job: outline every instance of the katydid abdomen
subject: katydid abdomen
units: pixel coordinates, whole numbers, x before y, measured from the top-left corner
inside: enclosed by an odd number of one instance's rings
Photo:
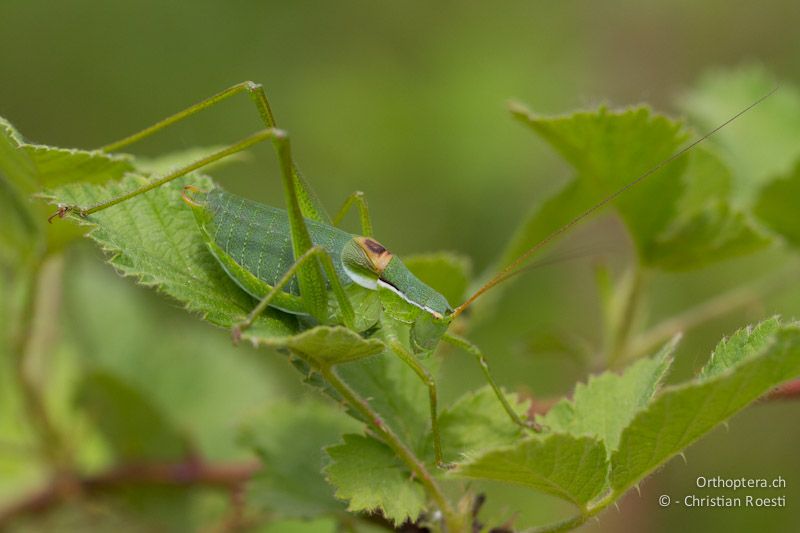
[[[232,279],[255,298],[260,299],[272,288],[295,262],[291,241],[291,234],[287,211],[240,197],[217,187],[207,192],[193,192],[191,196],[192,207],[209,249]],[[333,264],[340,282],[345,286],[353,283],[339,260],[343,247],[356,236],[329,225],[305,219],[313,244],[321,247],[334,259]],[[275,298],[272,306],[296,314],[306,314],[301,300],[297,280],[293,277]]]

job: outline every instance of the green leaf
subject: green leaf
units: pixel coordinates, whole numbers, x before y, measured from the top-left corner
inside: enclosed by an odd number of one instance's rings
[[[113,375],[138,391],[191,440],[192,448],[209,460],[230,460],[242,451],[232,430],[242,418],[252,415],[254,407],[268,402],[285,391],[285,375],[275,375],[271,362],[259,357],[246,345],[234,347],[227,335],[172,307],[171,302],[159,301],[158,297],[120,277],[111,269],[96,260],[95,254],[73,254],[65,274],[63,302],[65,340],[72,343],[77,367],[98,369]]]
[[[800,374],[800,326],[795,323],[768,334],[775,327],[774,319],[749,331],[740,332],[717,348],[718,355],[711,360],[704,375],[681,385],[665,388],[645,410],[639,413],[622,433],[618,449],[612,456],[611,483],[616,493],[620,494],[676,454],[772,388]]]
[[[521,108],[515,108],[514,115],[535,131],[570,163],[577,172],[576,179],[558,195],[537,208],[529,215],[503,255],[501,263],[506,264],[557,228],[565,224],[592,205],[637,177],[678,150],[687,137],[681,124],[642,106],[618,111],[613,111],[603,107],[591,112],[580,112],[565,116],[545,118]],[[685,156],[668,165],[618,198],[613,204],[626,223],[632,235],[640,256],[646,263],[650,262],[651,244],[677,214],[677,204],[684,191],[684,182],[680,178],[686,167]]]
[[[421,280],[442,294],[454,307],[463,301],[471,276],[471,261],[466,257],[452,253],[442,252],[441,253],[423,254],[415,255],[403,258],[404,264]]]
[[[180,196],[182,186],[188,182],[207,189],[213,186],[209,178],[192,176],[156,189],[113,207],[94,214],[80,221],[93,227],[89,235],[110,255],[110,263],[123,274],[136,277],[142,284],[154,286],[183,303],[190,310],[200,314],[209,321],[222,327],[230,328],[243,319],[257,303],[237,286],[208,251],[201,237],[193,214],[183,203]],[[129,176],[119,182],[100,187],[88,184],[73,184],[57,190],[54,196],[59,202],[77,205],[90,205],[134,189],[144,183],[141,178]],[[296,320],[290,315],[269,309],[248,330],[248,337],[260,341],[278,337],[285,338],[297,332]]]
[[[453,471],[453,475],[481,479],[486,479],[522,485],[563,498],[582,508],[605,488],[608,465],[604,446],[601,441],[588,437],[577,437],[566,434],[553,433],[546,436],[529,438],[515,445],[491,450],[460,465]]]
[[[79,182],[101,183],[120,178],[126,173],[134,171],[131,157],[124,155],[111,155],[97,150],[91,151],[76,149],[68,149],[29,143],[25,142],[20,134],[4,119],[0,118],[0,171],[19,187],[29,193],[38,192],[46,188],[56,187],[66,183]]]
[[[368,398],[370,405],[380,416],[384,424],[392,428],[405,443],[419,456],[424,457],[428,456],[431,450],[430,437],[430,413],[428,403],[428,389],[410,367],[388,349],[384,354],[339,367],[337,371],[344,381],[359,393],[362,398]],[[438,357],[419,361],[435,377],[439,362]]]
[[[359,425],[342,411],[322,403],[306,401],[301,403],[279,403],[270,405],[267,412],[250,420],[242,433],[244,444],[255,449],[263,464],[263,468],[253,477],[248,487],[248,501],[286,517],[314,517],[322,514],[342,512],[345,507],[333,497],[333,491],[320,472],[327,460],[322,448],[338,441],[345,432],[358,431]]]
[[[706,380],[716,376],[744,361],[750,356],[768,347],[774,340],[774,336],[779,330],[781,326],[779,318],[774,317],[756,325],[740,329],[731,336],[720,341],[699,374],[699,379]]]
[[[330,366],[353,362],[382,352],[385,348],[384,344],[378,339],[364,339],[356,333],[344,327],[318,326],[291,337],[277,340],[269,339],[261,340],[257,337],[253,338],[255,342],[270,346],[286,347],[321,366]],[[250,334],[245,334],[244,338],[249,338]]]
[[[329,482],[336,487],[336,497],[348,501],[348,510],[355,512],[368,512],[380,510],[386,518],[398,525],[409,519],[415,521],[425,507],[426,500],[423,488],[409,473],[387,446],[371,438],[359,435],[348,434],[343,437],[344,443],[325,449],[333,462],[323,470]]]
[[[185,440],[157,408],[140,392],[108,372],[94,371],[86,375],[78,389],[77,401],[91,416],[119,459],[124,461],[159,460],[180,460],[188,454]]]
[[[685,179],[687,187],[678,207],[679,214],[653,242],[652,255],[652,265],[664,270],[677,271],[699,268],[718,261],[754,252],[770,244],[770,239],[756,228],[748,215],[733,205],[730,199],[732,178],[731,171],[709,145],[699,145],[689,153],[689,164]]]
[[[40,184],[36,176],[36,169],[30,158],[21,147],[25,144],[21,136],[8,121],[0,117],[0,171],[9,182],[28,194],[38,191]]]
[[[740,211],[732,209],[726,201],[717,201],[700,210],[683,215],[662,235],[656,240],[652,249],[651,264],[664,270],[679,271],[699,268],[720,260],[748,254],[761,249],[770,244],[770,239],[754,226],[747,215]]]
[[[23,225],[28,229],[28,235],[14,234],[15,243],[10,235],[4,239],[8,245],[23,249],[35,247],[32,241],[37,240],[46,241],[51,250],[57,250],[83,233],[73,226],[62,224],[49,225],[44,222],[53,209],[40,202],[33,203],[32,196],[48,188],[71,182],[81,181],[99,183],[120,178],[126,173],[134,170],[131,160],[126,156],[111,155],[96,151],[73,150],[26,143],[18,132],[4,119],[0,118],[0,183],[0,191],[8,194],[3,203],[12,202],[16,205],[10,210],[12,223],[17,228]]]
[[[778,91],[734,123],[726,127],[715,135],[711,142],[724,148],[720,151],[733,172],[732,190],[736,196],[732,199],[738,203],[748,204],[753,201],[757,191],[776,176],[788,173],[800,155],[800,145],[795,141],[800,135],[800,92],[792,84],[782,83]],[[695,123],[700,124],[705,131],[714,128],[776,87],[778,82],[761,66],[751,65],[732,70],[717,70],[703,76],[697,86],[681,98],[679,103]]]
[[[78,182],[100,184],[113,180],[121,178],[124,174],[135,171],[131,160],[128,156],[107,154],[99,151],[87,151],[76,149],[56,148],[50,146],[23,144],[24,152],[29,156],[35,167],[38,184],[42,188],[54,188],[69,183]]]
[[[0,260],[10,265],[17,265],[22,262],[21,258],[32,250],[36,250],[39,244],[41,224],[36,222],[36,215],[22,195],[0,174],[0,210],[3,214],[3,228],[0,232]]]
[[[516,443],[524,434],[523,430],[509,418],[491,387],[487,385],[476,391],[467,393],[448,408],[441,411],[438,419],[445,461],[458,462],[465,456],[475,455],[479,451]],[[530,402],[520,402],[518,395],[508,395],[509,402],[516,410],[520,417],[525,418]],[[429,455],[432,455],[433,447],[432,438],[428,447]]]
[[[775,180],[765,186],[761,191],[755,206],[755,213],[759,219],[767,225],[770,229],[783,237],[789,245],[800,248],[800,218],[798,214],[798,198],[800,198],[800,160],[789,173],[785,176]]]
[[[686,190],[679,203],[679,213],[693,212],[700,210],[716,200],[729,198],[731,192],[732,172],[712,146],[707,144],[701,144],[696,146],[687,154],[689,161],[686,172]]]
[[[628,367],[621,375],[609,372],[590,377],[586,384],[578,384],[571,400],[564,399],[551,408],[545,416],[539,418],[539,423],[557,433],[568,433],[575,436],[592,436],[602,440],[609,455],[618,448],[621,433],[634,417],[639,412],[647,406],[667,372],[672,362],[671,357],[677,344],[677,337],[667,344],[653,357],[640,359]]]

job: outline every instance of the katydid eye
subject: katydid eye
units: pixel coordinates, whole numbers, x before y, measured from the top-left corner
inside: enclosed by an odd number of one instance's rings
[[[379,275],[383,273],[393,256],[383,245],[371,238],[367,237],[360,237],[355,240],[361,248],[374,271]]]

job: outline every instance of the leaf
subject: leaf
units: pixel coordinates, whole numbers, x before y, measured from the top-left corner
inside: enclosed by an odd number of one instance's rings
[[[152,294],[121,278],[92,254],[76,254],[71,257],[64,281],[63,313],[67,321],[64,326],[80,368],[88,367],[109,373],[138,391],[190,440],[193,449],[210,460],[229,460],[241,451],[234,433],[242,418],[253,413],[254,406],[261,405],[285,391],[284,375],[275,375],[269,362],[258,356],[246,345],[234,347],[227,335],[176,309],[168,309]]]
[[[248,487],[248,500],[285,517],[314,517],[322,514],[342,512],[345,507],[333,497],[333,491],[322,475],[321,470],[327,460],[322,448],[338,441],[343,433],[359,430],[359,425],[341,411],[322,403],[306,401],[298,404],[285,402],[272,404],[267,412],[250,420],[243,431],[242,441],[246,445],[255,449],[263,464],[263,468],[253,477]]]
[[[24,152],[29,156],[35,167],[37,181],[40,188],[54,188],[65,184],[77,182],[100,184],[121,178],[124,174],[135,171],[130,157],[122,155],[113,155],[98,151],[88,151],[76,149],[57,148],[50,146],[23,144]]]
[[[779,318],[774,317],[758,324],[754,327],[750,326],[740,329],[729,338],[725,338],[719,343],[702,369],[698,379],[705,380],[718,375],[746,360],[749,356],[766,348],[774,341],[774,336],[779,330],[781,326]]]
[[[455,306],[462,302],[471,277],[471,263],[468,257],[446,252],[414,255],[402,259],[404,264],[422,281],[442,294],[451,305]]]
[[[679,213],[685,213],[701,210],[714,201],[729,198],[731,192],[732,172],[713,147],[707,144],[701,144],[696,146],[687,154],[689,161],[686,173],[686,190],[679,203]]]
[[[20,134],[8,121],[0,117],[0,171],[10,183],[19,189],[30,194],[38,190],[40,184],[37,179],[35,167],[33,163],[21,147],[24,143]]]
[[[416,374],[402,360],[389,350],[383,354],[339,367],[338,374],[363,398],[368,399],[370,405],[379,415],[383,423],[392,428],[395,432],[418,456],[427,457],[433,449],[430,440],[431,423],[428,402],[428,389]],[[439,361],[436,357],[418,361],[435,376]]]
[[[33,203],[32,196],[47,188],[70,182],[82,181],[100,183],[120,178],[126,173],[134,170],[131,160],[126,156],[111,155],[96,151],[66,149],[27,143],[8,121],[0,117],[0,182],[6,181],[0,187],[3,193],[9,193],[4,202],[13,201],[12,222],[16,227],[24,224],[30,230],[35,230],[34,234],[25,236],[15,235],[16,242],[11,242],[11,237],[5,239],[8,244],[19,248],[20,244],[35,247],[30,243],[35,240],[47,241],[50,250],[56,250],[81,235],[79,229],[69,225],[49,225],[44,223],[52,209],[42,203]]]
[[[747,215],[743,211],[734,210],[726,201],[717,201],[698,211],[681,216],[668,231],[657,239],[652,247],[651,260],[652,265],[664,270],[681,271],[699,268],[721,260],[748,254],[764,248],[771,243],[770,239],[754,226]]]
[[[314,361],[320,366],[330,366],[353,362],[382,352],[385,348],[384,344],[378,339],[364,339],[356,333],[344,327],[317,326],[292,337],[275,341],[254,339],[255,342],[259,342],[265,345],[272,345],[280,347],[286,347]],[[245,339],[250,334],[244,334]]]
[[[22,263],[22,257],[39,247],[41,224],[37,223],[34,212],[30,207],[24,197],[8,183],[2,174],[0,174],[0,210],[3,214],[3,228],[0,232],[0,259],[10,265],[17,265]]]
[[[710,361],[704,375],[681,385],[665,388],[645,410],[639,413],[622,433],[618,449],[611,457],[611,482],[616,494],[620,494],[670,458],[775,386],[800,374],[800,326],[796,323],[784,326],[765,338],[774,324],[773,319],[748,331],[740,332],[717,348],[718,355]]]
[[[92,226],[90,236],[110,255],[110,263],[123,274],[136,277],[140,283],[155,287],[181,302],[190,310],[198,313],[209,321],[228,329],[243,319],[257,303],[237,286],[208,251],[200,235],[192,212],[181,202],[180,191],[186,182],[208,189],[213,186],[209,178],[194,175],[161,187],[90,216],[80,222]],[[58,202],[76,205],[90,205],[134,189],[143,183],[141,178],[129,176],[119,182],[100,187],[88,184],[72,184],[55,191],[55,197]],[[260,340],[288,337],[297,331],[296,320],[290,315],[269,309],[259,317],[248,331],[248,338]]]
[[[476,391],[465,394],[450,407],[441,411],[438,420],[445,462],[459,462],[464,456],[475,455],[478,451],[495,448],[514,443],[524,435],[523,430],[511,420],[499,401],[491,387],[487,385]],[[525,418],[530,402],[520,402],[518,395],[508,395],[509,403],[514,406],[520,417]],[[432,457],[432,438],[428,450]]]
[[[610,372],[590,377],[586,384],[578,384],[571,400],[564,399],[551,408],[545,416],[539,418],[539,423],[557,433],[566,433],[576,436],[591,436],[602,440],[609,455],[618,448],[620,435],[636,414],[647,406],[667,372],[672,362],[671,357],[677,344],[678,337],[666,344],[654,357],[640,359],[631,365],[620,375]]]
[[[678,207],[679,214],[653,242],[652,255],[653,266],[670,271],[683,271],[703,267],[718,261],[754,252],[770,244],[768,236],[755,226],[747,213],[733,204],[731,200],[731,171],[719,156],[709,145],[701,145],[692,149],[689,154],[689,164],[685,179],[687,187]]]
[[[577,437],[567,434],[554,433],[541,437],[533,437],[520,442],[516,445],[494,449],[457,466],[453,475],[481,479],[486,479],[522,485],[563,498],[582,508],[602,491],[606,482],[607,468],[606,451],[601,441],[588,437]]]
[[[408,519],[414,521],[425,508],[426,500],[424,491],[421,485],[415,481],[389,448],[376,440],[360,435],[347,434],[343,436],[344,443],[325,449],[333,462],[324,469],[326,477],[330,483],[336,487],[336,497],[348,501],[348,510],[354,512],[368,512],[380,510],[387,519],[399,525]]]
[[[783,237],[789,245],[800,248],[800,217],[798,217],[798,198],[800,198],[800,162],[799,160],[790,173],[767,184],[760,192],[754,209],[755,215],[772,230]]]
[[[137,390],[110,373],[98,371],[93,371],[86,375],[78,389],[78,402],[91,416],[119,459],[124,461],[159,460],[177,460],[186,456],[187,452],[185,440],[157,408]]]
[[[4,119],[0,117],[0,172],[4,173],[12,183],[29,193],[38,192],[46,188],[56,187],[65,183],[80,182],[102,183],[122,177],[125,173],[134,171],[131,157],[124,155],[111,155],[97,150],[91,151],[61,148],[25,142],[20,134]]]
[[[735,123],[726,127],[715,135],[711,142],[725,148],[721,152],[729,167],[734,170],[732,188],[735,202],[746,205],[753,201],[758,190],[776,176],[787,174],[800,156],[800,145],[795,141],[800,135],[800,92],[792,84],[782,83],[779,90]],[[713,71],[702,77],[699,83],[679,100],[680,107],[697,123],[707,130],[717,126],[776,87],[778,82],[762,66],[750,65],[731,70],[721,70]]]
[[[545,118],[521,108],[514,108],[514,115],[537,133],[568,161],[576,170],[576,179],[557,195],[532,211],[502,256],[501,265],[505,265],[556,229],[562,226],[600,200],[634,179],[678,150],[687,137],[680,124],[641,106],[618,111],[613,111],[603,107],[591,112],[580,112],[569,115]],[[683,157],[668,165],[615,200],[614,207],[621,215],[632,235],[640,256],[645,263],[649,265],[651,243],[668,225],[677,213],[676,207],[685,187],[680,178],[685,169],[687,159]]]

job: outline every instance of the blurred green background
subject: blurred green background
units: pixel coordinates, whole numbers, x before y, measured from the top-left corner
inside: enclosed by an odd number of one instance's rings
[[[237,82],[249,79],[265,84],[280,126],[290,131],[297,161],[331,212],[355,189],[366,192],[378,238],[398,254],[452,249],[471,258],[476,272],[490,265],[530,206],[557,189],[572,173],[556,155],[510,117],[504,105],[510,97],[525,102],[536,112],[561,113],[607,101],[615,106],[644,102],[677,116],[675,101],[708,70],[758,63],[786,84],[800,83],[800,42],[795,36],[800,4],[793,1],[763,3],[697,2],[400,2],[157,2],[4,0],[0,6],[0,113],[33,142],[90,149],[122,137]],[[40,372],[48,381],[49,401],[88,466],[104,463],[103,447],[81,416],[73,408],[72,386],[87,364],[110,368],[144,391],[170,418],[195,435],[208,457],[228,459],[246,455],[236,444],[237,423],[280,398],[292,401],[313,393],[300,386],[284,358],[229,347],[227,334],[188,316],[173,303],[114,274],[88,242],[64,259],[64,346],[55,354],[43,355]],[[687,451],[687,462],[673,461],[622,502],[620,514],[612,508],[584,531],[791,531],[800,515],[799,405],[775,403],[755,406]],[[559,327],[596,339],[598,314],[590,261],[578,260],[538,270],[526,277],[472,336],[494,360],[496,376],[506,387],[546,396],[565,393],[589,371],[578,363],[527,349],[528,340],[541,331]],[[686,495],[699,475],[785,477],[788,507],[761,511],[658,508],[658,494]],[[703,295],[721,292],[791,257],[771,251],[688,274],[660,276],[653,285],[651,317],[667,316]],[[145,155],[233,141],[261,127],[245,96],[202,114],[137,147]],[[774,313],[798,315],[796,288],[690,331],[677,356],[676,373],[685,376],[698,367],[721,336],[746,323]],[[24,444],[26,437],[11,394],[4,394],[1,424],[13,443],[0,447],[0,503],[38,485],[44,474]],[[213,172],[232,191],[276,205],[281,193],[272,154],[258,149],[249,160]],[[566,250],[593,244],[615,265],[625,264],[628,241],[611,218],[583,226],[561,245]],[[564,513],[563,505],[527,491],[491,491],[487,511],[496,517],[520,507],[526,520],[541,522]],[[446,400],[480,383],[479,369],[448,353],[443,380]],[[219,514],[226,502],[215,494],[184,501],[198,525]],[[79,523],[80,514],[112,511],[76,509],[30,528],[66,528]],[[323,521],[312,526],[322,531],[331,526]]]

